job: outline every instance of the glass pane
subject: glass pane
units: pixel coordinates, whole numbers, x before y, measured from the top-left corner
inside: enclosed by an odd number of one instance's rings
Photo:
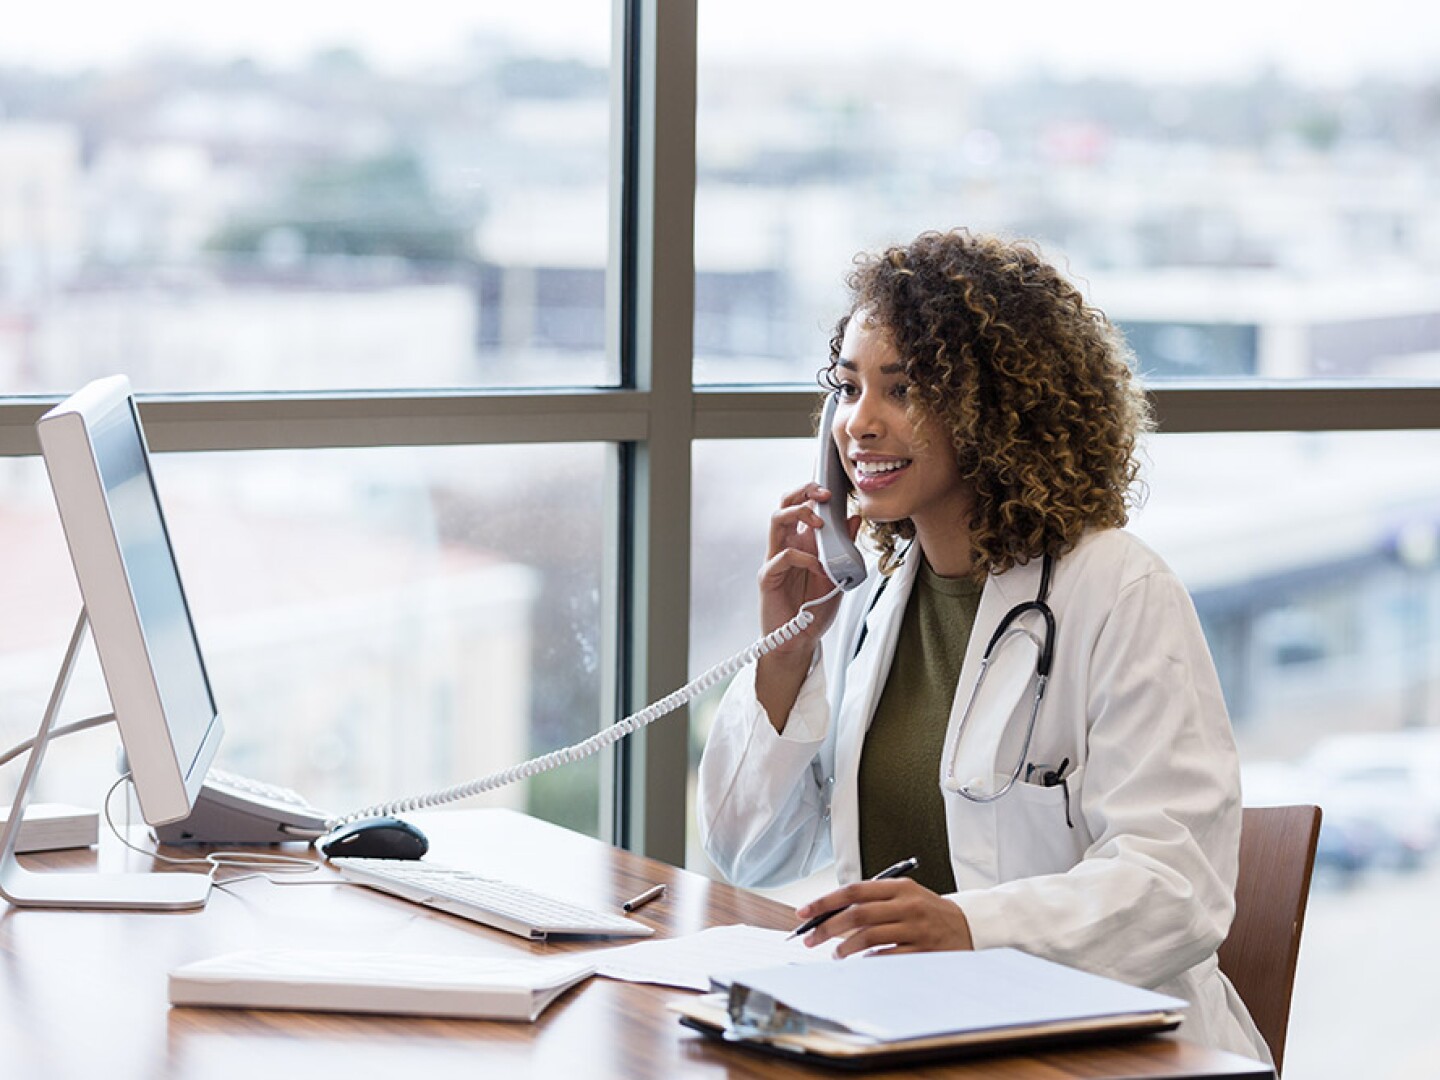
[[[316,804],[339,813],[464,782],[585,737],[600,723],[600,588],[608,447],[593,445],[158,455],[155,472],[226,731],[217,762],[223,768],[299,790]],[[0,528],[8,568],[0,583],[0,743],[8,746],[34,735],[80,603],[42,467],[37,459],[0,460]],[[517,807],[593,834],[598,828],[600,759],[593,758],[473,801]],[[114,775],[116,735],[104,729],[60,741],[42,773],[39,798],[96,806]],[[87,655],[67,698],[67,719],[109,710],[97,663]],[[535,529],[537,519],[564,526]],[[11,792],[19,772],[4,778]]]
[[[750,645],[761,635],[755,577],[764,559],[768,519],[785,492],[806,482],[813,472],[813,440],[763,440],[729,441],[707,440],[694,443],[692,465],[695,497],[692,502],[692,567],[703,567],[705,572],[691,575],[690,672],[692,678]],[[686,859],[690,867],[715,873],[701,850],[694,810],[695,773],[714,713],[726,686],[722,683],[691,704],[690,789]]]
[[[308,390],[614,383],[617,369],[604,352],[608,221],[610,5],[561,0],[509,7],[424,1],[387,11],[332,3],[282,4],[269,0],[197,19],[191,6],[145,0],[113,15],[63,0],[36,8],[0,39],[0,393],[65,392],[98,375],[122,372],[142,391]]]
[[[799,6],[713,1],[700,3],[697,134],[696,317],[697,379],[707,383],[810,382],[843,298],[843,280],[854,254],[956,226],[1034,238],[1131,337],[1141,369],[1159,378],[1229,376],[1271,378],[1440,377],[1440,242],[1433,73],[1440,61],[1440,26],[1401,0],[1383,0],[1358,21],[1343,7],[1307,7],[1303,33],[1295,33],[1293,6],[1275,2],[1175,10],[1136,0],[1108,4],[1103,19],[1071,4],[977,5],[907,0],[893,20],[875,19],[874,5],[838,0],[820,21]]]
[[[1152,494],[1133,528],[1162,553],[1190,587],[1217,663],[1242,753],[1247,804],[1316,802],[1324,809],[1321,844],[1297,977],[1285,1064],[1287,1075],[1316,1078],[1405,1076],[1423,1049],[1430,1020],[1424,978],[1413,958],[1439,942],[1427,936],[1440,882],[1440,602],[1440,484],[1434,470],[1440,433],[1402,433],[1167,436],[1152,440]],[[1358,996],[1343,989],[1362,963],[1368,992]]]
[[[1440,432],[1157,436],[1148,445],[1148,498],[1131,527],[1166,559],[1190,588],[1221,677],[1240,748],[1247,804],[1315,802],[1325,810],[1321,846],[1297,977],[1286,1057],[1287,1074],[1321,1080],[1351,1076],[1402,1077],[1423,1057],[1431,1007],[1427,972],[1414,959],[1440,946],[1431,915],[1440,896],[1440,473]],[[693,667],[697,672],[749,643],[758,634],[754,578],[763,556],[767,517],[782,492],[810,475],[810,440],[697,443],[694,564],[707,569],[694,583]],[[718,694],[696,710],[692,748],[697,761]],[[1364,966],[1366,993],[1354,994],[1356,964]],[[692,840],[691,865],[706,866]]]

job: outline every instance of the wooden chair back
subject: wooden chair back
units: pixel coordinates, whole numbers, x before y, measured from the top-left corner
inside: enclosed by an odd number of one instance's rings
[[[1321,810],[1315,805],[1244,808],[1236,896],[1236,911],[1228,938],[1219,949],[1219,965],[1239,993],[1271,1051],[1278,1077],[1284,1052],[1297,961],[1320,826]]]

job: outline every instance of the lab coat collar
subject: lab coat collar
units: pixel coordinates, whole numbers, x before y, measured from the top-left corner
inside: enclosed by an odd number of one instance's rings
[[[1035,599],[1039,588],[1043,569],[1043,557],[1036,556],[1025,563],[1019,564],[1000,574],[988,577],[986,591],[995,593],[998,600],[1003,604],[1002,611],[1021,603]],[[1060,560],[1055,559],[1057,569]],[[1052,592],[1054,583],[1052,578]]]

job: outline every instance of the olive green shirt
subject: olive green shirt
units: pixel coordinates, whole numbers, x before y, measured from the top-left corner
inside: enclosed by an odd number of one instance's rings
[[[967,578],[943,578],[922,561],[903,619],[892,665],[863,747],[858,776],[859,837],[862,874],[867,878],[910,855],[919,860],[912,878],[936,892],[944,894],[956,891],[949,852],[943,798],[939,785],[940,758],[960,672],[979,605],[981,586]]]

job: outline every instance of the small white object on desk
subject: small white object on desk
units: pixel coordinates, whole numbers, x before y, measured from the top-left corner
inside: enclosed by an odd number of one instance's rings
[[[94,846],[98,841],[98,812],[75,806],[55,803],[38,803],[27,806],[14,851],[18,854]],[[0,808],[0,831],[7,825],[10,807]]]
[[[497,958],[433,955],[308,951],[283,949],[236,952],[185,965],[169,973],[169,999],[172,1005],[281,1009],[533,1021],[560,993],[593,974],[594,964],[583,956],[544,958],[531,957]]]

